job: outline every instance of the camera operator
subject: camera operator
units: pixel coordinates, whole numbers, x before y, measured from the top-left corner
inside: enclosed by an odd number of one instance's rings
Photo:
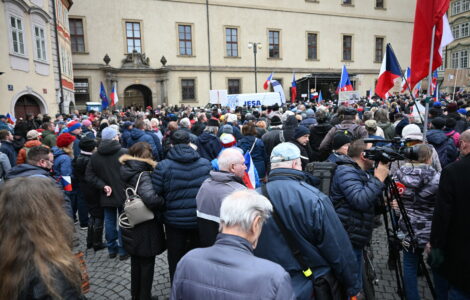
[[[348,151],[348,156],[344,157],[335,172],[332,183],[330,196],[336,211],[342,223],[348,234],[354,250],[361,273],[362,275],[362,267],[363,249],[370,241],[374,224],[375,208],[379,202],[379,198],[385,186],[384,182],[388,175],[389,170],[386,164],[380,163],[374,171],[374,176],[370,175],[366,172],[374,167],[374,161],[370,160],[365,157],[365,150],[371,148],[372,144],[367,144],[361,139],[351,142]],[[360,274],[359,278],[363,278]]]
[[[439,183],[440,173],[431,166],[432,160],[432,145],[418,144],[412,148],[414,155],[411,161],[406,163],[399,168],[394,176],[394,180],[402,184],[406,187],[401,195],[401,198],[414,233],[414,238],[412,241],[409,236],[405,240],[410,246],[405,245],[403,259],[404,281],[405,294],[407,300],[420,300],[417,283],[417,274],[419,262],[426,245],[429,241],[430,236],[432,219],[436,198]],[[401,229],[406,232],[406,227],[402,215],[399,222]]]

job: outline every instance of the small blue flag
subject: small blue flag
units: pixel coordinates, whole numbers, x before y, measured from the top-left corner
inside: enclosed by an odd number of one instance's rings
[[[107,108],[109,105],[109,101],[107,97],[106,91],[102,82],[100,84],[100,97],[102,101],[102,108],[103,110]]]

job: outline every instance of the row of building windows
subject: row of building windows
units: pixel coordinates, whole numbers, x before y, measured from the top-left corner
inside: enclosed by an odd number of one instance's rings
[[[375,0],[375,8],[385,8],[385,0]],[[353,0],[342,0],[341,4],[342,3],[344,5],[354,5]],[[319,1],[314,1],[317,2]]]
[[[177,24],[178,36],[178,55],[183,56],[193,56],[193,25],[189,24]],[[142,30],[140,22],[125,22],[127,52],[130,53],[134,51],[138,52],[142,52]],[[70,18],[70,28],[72,51],[78,53],[85,52],[85,42],[83,20]],[[225,53],[226,57],[239,57],[239,29],[236,27],[225,27]],[[268,30],[268,57],[275,59],[281,57],[281,30]],[[318,33],[307,33],[307,58],[310,60],[318,60]],[[342,61],[353,61],[352,51],[353,47],[353,35],[342,35],[342,42],[343,47],[342,56]],[[374,62],[381,62],[383,57],[384,41],[384,37],[375,37],[375,51]]]
[[[455,39],[464,38],[469,36],[469,28],[470,23],[460,23],[462,24],[457,24],[452,26],[452,30],[453,36]]]
[[[470,10],[470,0],[457,0],[452,3],[451,8],[452,15],[456,15]]]
[[[10,15],[10,32],[11,42],[10,49],[11,53],[22,56],[27,57],[27,53],[26,47],[24,21],[21,17],[14,15]],[[44,27],[36,24],[34,24],[32,28],[33,32],[34,56],[35,59],[40,61],[47,62],[46,40],[45,29]]]

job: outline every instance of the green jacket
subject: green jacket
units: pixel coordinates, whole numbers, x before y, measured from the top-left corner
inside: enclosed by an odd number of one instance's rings
[[[46,145],[50,148],[56,146],[56,137],[54,132],[46,130],[45,129],[42,133],[42,140],[41,140],[44,145]]]

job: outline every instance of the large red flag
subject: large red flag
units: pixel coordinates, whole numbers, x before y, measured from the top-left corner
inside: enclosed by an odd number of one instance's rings
[[[429,65],[431,45],[433,27],[436,26],[433,53],[432,71],[442,65],[442,58],[439,52],[441,45],[444,24],[443,17],[448,9],[450,0],[417,0],[413,36],[411,62],[411,78],[410,82],[412,88],[421,80],[429,74]]]

